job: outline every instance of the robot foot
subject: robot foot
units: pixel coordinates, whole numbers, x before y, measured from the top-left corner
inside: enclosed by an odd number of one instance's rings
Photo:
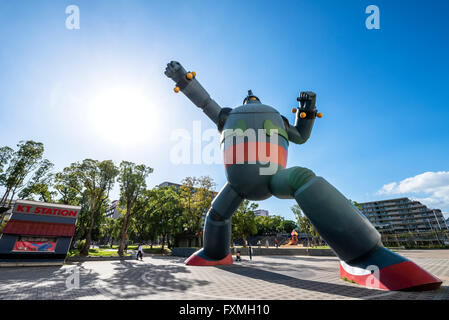
[[[187,259],[185,260],[185,264],[187,265],[200,266],[210,266],[225,265],[229,265],[233,264],[232,254],[230,253],[224,258],[220,260],[215,260],[208,257],[206,255],[204,252],[204,249],[200,249],[194,253]]]
[[[379,247],[370,253],[349,263],[341,261],[340,266],[340,277],[344,280],[359,284],[370,288],[395,291],[397,290],[406,291],[420,291],[435,290],[439,288],[442,283],[442,281],[426,271],[411,261],[383,247]]]

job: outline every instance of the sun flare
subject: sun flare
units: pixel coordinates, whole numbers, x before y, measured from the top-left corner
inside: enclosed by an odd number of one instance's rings
[[[136,88],[122,86],[124,87],[115,87],[104,90],[97,94],[89,103],[89,118],[92,128],[97,136],[111,143],[123,145],[133,145],[142,143],[149,140],[152,135],[157,134],[158,121],[158,115],[157,108],[145,92]]]

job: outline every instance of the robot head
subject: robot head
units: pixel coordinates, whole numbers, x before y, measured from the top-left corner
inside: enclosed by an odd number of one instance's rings
[[[248,90],[248,94],[246,98],[244,99],[243,104],[253,104],[257,103],[259,104],[261,103],[258,97],[254,96],[252,92],[252,90]]]

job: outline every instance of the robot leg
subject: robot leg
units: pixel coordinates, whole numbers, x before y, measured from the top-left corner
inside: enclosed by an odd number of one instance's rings
[[[230,252],[231,236],[231,216],[237,209],[244,199],[227,183],[222,189],[213,201],[210,209],[207,214],[205,221],[203,233],[203,248],[191,255],[184,263],[188,265],[204,266],[227,265],[233,263],[232,256]]]
[[[440,280],[407,259],[383,247],[380,235],[365,216],[345,197],[335,188],[324,179],[316,176],[309,169],[298,167],[281,170],[273,176],[270,186],[272,194],[280,198],[294,198],[320,235],[325,240],[340,259],[340,274],[341,278],[369,287],[388,290],[425,290],[438,288],[441,284]]]

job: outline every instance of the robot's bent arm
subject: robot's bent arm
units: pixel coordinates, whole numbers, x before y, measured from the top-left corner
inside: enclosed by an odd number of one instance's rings
[[[299,144],[303,144],[309,139],[314,123],[316,116],[320,117],[323,115],[321,113],[317,113],[316,104],[316,94],[313,92],[307,91],[309,92],[301,92],[297,100],[299,102],[300,108],[292,110],[296,113],[295,123],[294,126],[289,125],[287,128],[287,132],[289,140],[294,143]]]
[[[166,65],[165,75],[170,78],[176,83],[175,92],[182,91],[195,105],[203,110],[203,111],[214,123],[219,124],[219,116],[222,109],[210,96],[208,93],[196,79],[196,72],[187,72],[178,61],[172,61]]]

